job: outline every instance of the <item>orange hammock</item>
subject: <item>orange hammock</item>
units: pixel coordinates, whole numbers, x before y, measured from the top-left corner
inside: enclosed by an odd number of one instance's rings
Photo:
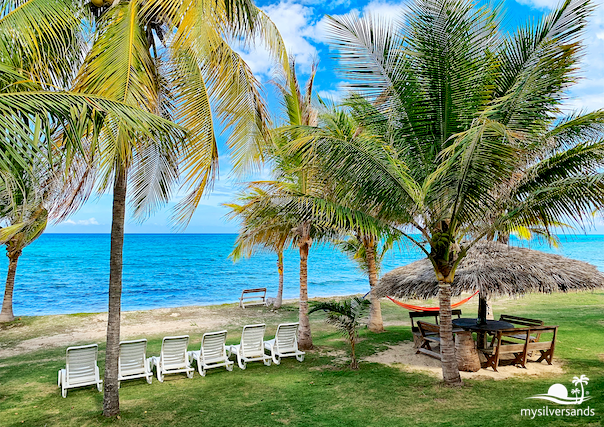
[[[438,311],[441,309],[438,307],[424,307],[406,304],[398,301],[388,296],[386,297],[396,304],[408,310],[417,312],[424,311]],[[458,307],[469,301],[473,297],[480,292],[476,291],[474,294],[458,302],[451,305],[452,309]]]

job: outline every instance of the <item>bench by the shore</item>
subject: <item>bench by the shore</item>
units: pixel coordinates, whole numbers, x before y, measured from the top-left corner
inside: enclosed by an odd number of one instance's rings
[[[241,308],[245,308],[248,306],[267,305],[266,294],[267,288],[256,288],[254,289],[247,289],[243,290],[241,296],[239,300],[239,305]]]

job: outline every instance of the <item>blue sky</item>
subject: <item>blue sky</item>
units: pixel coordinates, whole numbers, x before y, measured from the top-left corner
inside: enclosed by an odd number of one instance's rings
[[[315,87],[321,97],[339,99],[342,95],[343,82],[336,72],[337,62],[330,53],[324,26],[326,14],[335,15],[352,13],[379,15],[389,18],[396,16],[405,6],[405,2],[378,0],[368,2],[347,0],[322,1],[318,0],[299,0],[295,1],[258,1],[257,5],[267,12],[280,30],[290,54],[295,56],[301,81],[307,77],[313,60],[318,59],[319,65]],[[566,103],[568,110],[579,109],[589,111],[604,107],[604,0],[595,0],[596,9],[592,16],[584,37],[587,49],[581,68],[583,78],[572,90]],[[213,192],[204,199],[185,232],[192,233],[237,233],[237,224],[224,219],[227,210],[219,205],[233,199],[237,189],[237,183],[243,178],[232,176],[227,150],[221,137],[220,179],[216,184]],[[60,224],[49,227],[47,231],[57,233],[109,233],[111,225],[111,195],[107,194],[92,199],[69,219]],[[527,19],[539,17],[548,12],[558,4],[558,0],[506,0],[504,4],[506,12],[505,25],[511,29]],[[168,233],[173,231],[169,219],[173,202],[142,224],[128,219],[126,226],[126,233]],[[269,55],[262,48],[248,51],[240,51],[260,81],[266,84],[272,78]],[[279,114],[279,105],[271,101],[271,109],[275,114]],[[268,83],[265,88],[270,100],[275,98],[269,95],[274,89]],[[604,232],[604,222],[598,220],[597,232]],[[178,194],[174,202],[178,201]]]

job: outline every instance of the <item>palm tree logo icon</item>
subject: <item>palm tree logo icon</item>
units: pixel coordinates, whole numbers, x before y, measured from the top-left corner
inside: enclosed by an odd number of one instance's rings
[[[581,387],[581,395],[580,397],[576,397],[577,401],[577,404],[582,404],[585,400],[589,399],[585,397],[585,393],[583,385],[587,385],[589,380],[585,375],[581,375],[580,377],[575,376],[572,381],[573,385],[577,386],[578,385],[582,386]],[[578,395],[579,391],[577,387],[575,389],[570,392],[573,394]]]
[[[566,405],[579,405],[592,398],[590,396],[586,396],[584,385],[588,385],[589,378],[582,374],[580,377],[575,376],[571,381],[575,388],[569,392],[575,397],[568,397],[568,389],[563,384],[553,384],[548,390],[547,394],[540,394],[527,398],[530,399],[538,399],[547,400],[556,403]]]

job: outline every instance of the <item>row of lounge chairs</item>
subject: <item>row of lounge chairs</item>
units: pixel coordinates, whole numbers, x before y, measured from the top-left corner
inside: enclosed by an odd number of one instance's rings
[[[265,324],[257,324],[244,326],[239,344],[226,346],[227,330],[205,333],[202,338],[200,349],[196,351],[188,351],[189,335],[163,337],[160,355],[147,358],[147,339],[120,342],[118,373],[118,382],[134,379],[145,378],[148,383],[152,383],[153,369],[155,368],[158,381],[162,382],[167,374],[185,373],[188,378],[192,378],[195,370],[192,365],[196,363],[199,374],[204,377],[208,369],[223,367],[232,372],[234,363],[228,358],[235,353],[240,369],[246,369],[247,363],[259,361],[270,367],[271,361],[279,366],[282,357],[294,357],[302,363],[306,354],[298,349],[297,337],[298,323],[279,324],[274,339],[264,341]],[[98,348],[97,344],[83,346],[69,347],[66,351],[66,367],[58,372],[58,385],[61,389],[63,398],[67,396],[67,389],[95,385],[102,391],[102,382],[97,364]],[[265,350],[271,353],[266,355]]]

